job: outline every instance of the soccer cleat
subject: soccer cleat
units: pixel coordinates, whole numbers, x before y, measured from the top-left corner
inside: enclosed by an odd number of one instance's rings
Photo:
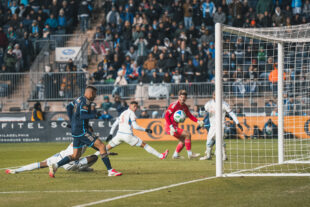
[[[8,174],[15,174],[17,172],[15,170],[7,169],[6,169],[5,173]]]
[[[172,159],[184,159],[184,157],[179,155],[177,156],[172,156]]]
[[[169,150],[167,149],[163,154],[162,152],[163,157],[159,159],[163,159],[162,160],[166,158],[168,156]]]
[[[192,155],[189,155],[188,158],[191,159],[196,158],[200,156],[200,153],[192,153]]]
[[[120,176],[123,174],[121,172],[117,172],[115,169],[111,169],[108,173],[108,176]]]
[[[56,164],[51,164],[53,165],[49,166],[49,175],[51,178],[55,178],[55,174],[57,170],[57,168]]]
[[[205,155],[205,156],[199,158],[199,160],[211,160],[212,158],[210,155],[209,157]]]

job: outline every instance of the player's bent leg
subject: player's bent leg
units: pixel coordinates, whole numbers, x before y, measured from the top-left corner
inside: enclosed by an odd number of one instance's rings
[[[94,142],[94,146],[98,149],[99,149],[100,153],[100,156],[108,171],[108,176],[119,176],[123,174],[119,172],[117,172],[114,168],[113,170],[107,153],[107,152],[104,144],[98,139]]]
[[[78,170],[81,171],[87,171],[85,172],[93,171],[93,168],[89,168],[94,164],[95,164],[98,159],[98,156],[94,155],[91,155],[80,159],[78,165]]]
[[[185,145],[184,146],[185,138],[186,138],[183,134],[182,136],[183,130],[184,129],[178,128],[177,127],[177,131],[174,134],[174,135],[179,141],[179,142],[174,153],[172,157],[172,159],[184,159],[184,157],[179,155],[180,151],[181,152]]]

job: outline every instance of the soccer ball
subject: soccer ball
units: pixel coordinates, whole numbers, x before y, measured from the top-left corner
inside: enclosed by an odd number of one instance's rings
[[[173,116],[175,122],[179,123],[183,123],[184,122],[186,117],[185,113],[181,110],[179,110],[175,112]]]

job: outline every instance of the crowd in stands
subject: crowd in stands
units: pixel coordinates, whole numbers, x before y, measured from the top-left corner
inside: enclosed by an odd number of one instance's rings
[[[1,68],[0,73],[13,72],[23,72],[29,70],[32,62],[36,55],[36,41],[40,40],[48,40],[51,34],[61,34],[72,33],[74,28],[80,19],[81,31],[84,32],[88,29],[88,24],[92,9],[92,0],[26,0],[2,0],[0,3],[0,66]]]
[[[215,54],[214,41],[214,24],[218,22],[234,26],[247,28],[285,26],[307,23],[310,16],[310,1],[292,0],[203,0],[145,0],[135,1],[131,0],[125,1],[118,1],[107,1],[104,8],[106,13],[105,18],[97,29],[91,46],[93,54],[100,56],[102,60],[98,65],[98,70],[92,74],[93,82],[121,85],[141,83],[169,83],[210,82],[214,82],[214,58]],[[228,81],[235,82],[235,90],[240,93],[256,91],[256,84],[240,85],[239,79],[259,79],[270,80],[269,74],[275,67],[276,60],[269,57],[265,48],[249,48],[249,50],[256,50],[256,58],[252,55],[253,66],[245,68],[238,66],[238,54],[245,52],[243,38],[235,42],[227,42],[231,45],[228,60],[236,65],[224,69],[224,78]],[[254,68],[255,64],[264,62],[269,64],[268,69]]]

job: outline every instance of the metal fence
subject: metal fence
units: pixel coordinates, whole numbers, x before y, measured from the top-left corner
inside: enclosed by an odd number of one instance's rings
[[[30,73],[4,73],[0,74],[0,111],[8,111],[10,107],[11,108],[17,107],[21,109],[26,109],[28,106],[27,101],[29,97],[29,89],[31,84],[29,80],[30,78]]]

